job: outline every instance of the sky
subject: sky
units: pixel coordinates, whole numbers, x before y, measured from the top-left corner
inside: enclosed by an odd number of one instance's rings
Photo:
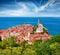
[[[0,17],[60,17],[60,0],[0,0]]]

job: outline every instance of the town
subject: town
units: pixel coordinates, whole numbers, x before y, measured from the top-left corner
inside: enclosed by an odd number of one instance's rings
[[[45,41],[46,39],[50,39],[52,37],[48,34],[48,30],[41,24],[39,20],[38,21],[38,25],[37,26],[33,26],[30,24],[25,24],[17,26],[15,26],[11,28],[9,28],[5,30],[0,30],[0,40],[4,40],[12,36],[15,38],[16,41],[17,39],[16,43],[22,43],[23,41],[27,41],[29,45],[30,44],[31,44],[36,40],[40,40]]]

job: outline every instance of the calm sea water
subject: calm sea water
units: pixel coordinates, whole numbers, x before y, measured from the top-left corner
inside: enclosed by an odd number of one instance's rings
[[[23,17],[25,18],[21,17],[0,17],[0,30],[10,28],[11,27],[20,25],[25,24],[37,25],[38,19],[40,20],[40,23],[44,25],[44,28],[45,26],[48,30],[49,34],[54,35],[60,34],[60,17]]]

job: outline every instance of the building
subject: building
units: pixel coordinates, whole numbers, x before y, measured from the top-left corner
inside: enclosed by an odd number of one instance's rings
[[[43,28],[44,28],[42,24],[41,25],[39,19],[38,22],[38,28],[36,29],[36,33],[40,33],[43,32]]]
[[[43,31],[44,26],[41,24],[40,23],[39,19],[38,22],[38,26],[35,32],[33,34],[32,31],[33,33],[33,28],[36,28],[30,24],[26,24],[18,26],[16,26],[12,28],[8,28],[7,30],[3,30],[3,32],[1,29],[0,34],[0,39],[4,40],[5,39],[11,37],[9,36],[17,37],[15,39],[17,44],[18,43],[20,42],[21,43],[25,41],[29,42],[28,43],[28,44],[32,44],[35,40],[40,40],[41,39],[43,41],[50,38],[50,35],[45,31],[45,33],[44,30]],[[40,33],[43,32],[44,32],[43,34]],[[32,33],[32,34],[31,35],[31,33]]]

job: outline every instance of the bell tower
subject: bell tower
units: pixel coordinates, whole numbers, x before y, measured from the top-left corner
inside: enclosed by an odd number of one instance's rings
[[[38,27],[40,23],[39,19],[38,18]]]

